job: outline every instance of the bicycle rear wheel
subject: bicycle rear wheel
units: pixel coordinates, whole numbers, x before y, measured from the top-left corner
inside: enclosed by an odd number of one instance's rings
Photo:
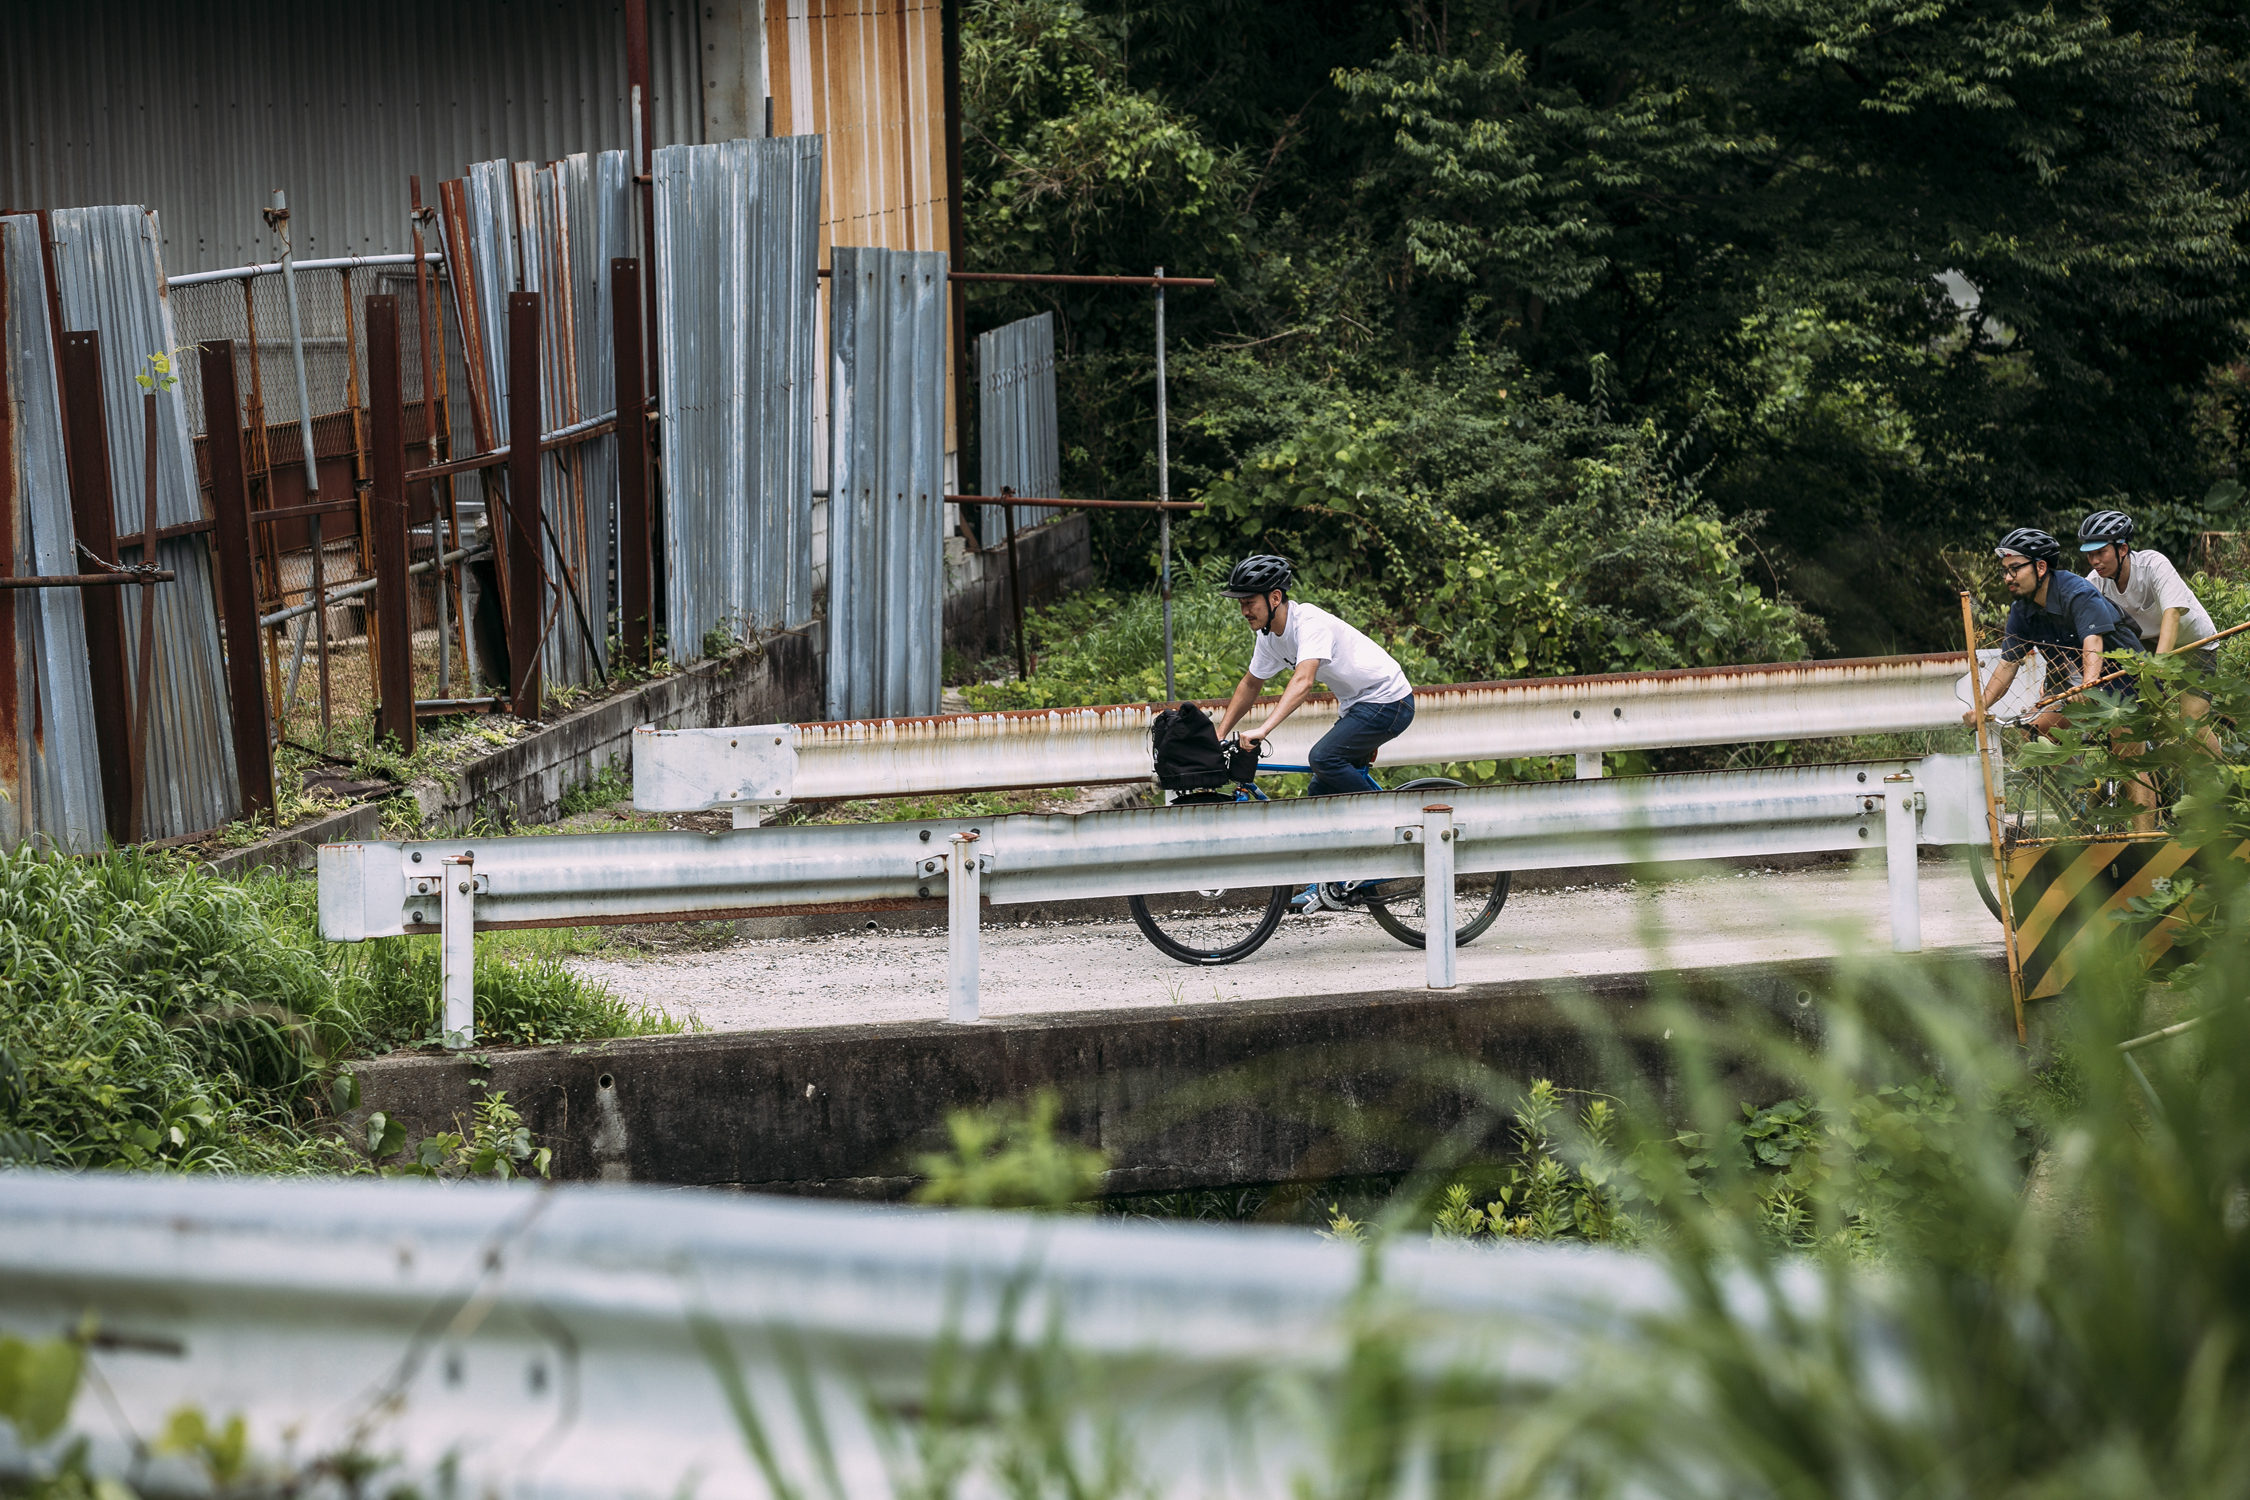
[[[1166,956],[1188,965],[1211,966],[1229,964],[1251,955],[1271,937],[1288,910],[1293,888],[1279,885],[1268,890],[1247,888],[1194,891],[1129,896],[1128,905],[1134,921],[1146,939]]]
[[[1383,929],[1403,944],[1417,949],[1426,947],[1427,935],[1423,880],[1415,877],[1374,883],[1361,888],[1356,896]],[[1454,898],[1457,926],[1454,939],[1456,946],[1469,944],[1492,926],[1505,904],[1512,883],[1511,872],[1456,874]]]

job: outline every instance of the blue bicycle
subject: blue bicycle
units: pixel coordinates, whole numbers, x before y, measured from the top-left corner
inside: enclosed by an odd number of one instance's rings
[[[1392,937],[1411,948],[1425,948],[1427,929],[1422,878],[1417,877],[1361,882],[1326,882],[1312,888],[1277,886],[1268,890],[1219,888],[1128,897],[1129,911],[1142,934],[1158,951],[1184,964],[1222,966],[1249,957],[1270,938],[1293,908],[1366,912]],[[1506,901],[1512,880],[1508,872],[1455,875],[1455,912],[1468,918],[1455,930],[1455,945],[1469,943],[1492,927]],[[1254,774],[1310,773],[1310,766],[1259,763],[1251,780],[1234,782],[1233,789],[1170,793],[1169,805],[1225,804],[1272,800],[1256,786]],[[1418,791],[1462,788],[1464,783],[1445,777],[1418,778],[1386,790],[1361,766],[1368,790]]]

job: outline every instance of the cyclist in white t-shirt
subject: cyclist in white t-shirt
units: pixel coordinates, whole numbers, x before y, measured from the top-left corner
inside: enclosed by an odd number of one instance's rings
[[[1414,718],[1414,690],[1397,662],[1363,632],[1319,607],[1287,598],[1295,573],[1286,558],[1261,554],[1244,560],[1233,567],[1220,592],[1239,601],[1243,616],[1258,632],[1250,667],[1240,681],[1216,729],[1221,739],[1249,713],[1267,680],[1287,670],[1290,675],[1279,702],[1259,726],[1242,732],[1241,742],[1253,747],[1272,732],[1324,680],[1342,709],[1337,723],[1315,745],[1308,758],[1313,774],[1307,795],[1334,795],[1381,789],[1367,769],[1378,747],[1403,732]]]
[[[2097,590],[2124,613],[2138,630],[2148,651],[2161,655],[2186,642],[2202,640],[2217,632],[2211,615],[2165,554],[2151,549],[2134,550],[2129,546],[2136,526],[2129,514],[2107,509],[2086,516],[2077,533]],[[2190,668],[2207,677],[2216,671],[2217,647],[2203,647],[2184,653]],[[2209,699],[2191,692],[2182,695],[2181,708],[2186,716],[2198,719],[2209,711]],[[2216,739],[2207,729],[2202,736],[2214,753],[2219,749]]]

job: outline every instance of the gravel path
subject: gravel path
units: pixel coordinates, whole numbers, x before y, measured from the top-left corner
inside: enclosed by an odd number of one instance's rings
[[[1701,966],[1823,957],[1888,949],[1888,909],[1884,875],[1879,866],[1699,877],[1671,882],[1517,893],[1485,936],[1459,951],[1458,974],[1464,983],[1630,972],[1665,965]],[[1291,915],[1269,943],[1241,964],[1207,970],[1183,965],[1158,955],[1128,920],[1064,921],[1001,927],[988,922],[982,936],[981,1011],[987,1017],[1413,987],[1423,984],[1423,956],[1388,937],[1371,919],[1358,914]],[[946,936],[943,929],[887,929],[815,937],[741,941],[711,951],[574,959],[570,966],[635,1003],[654,1006],[715,1031],[940,1019],[945,1013]],[[1960,864],[1921,865],[1923,938],[1927,948],[1998,945],[1999,931]]]

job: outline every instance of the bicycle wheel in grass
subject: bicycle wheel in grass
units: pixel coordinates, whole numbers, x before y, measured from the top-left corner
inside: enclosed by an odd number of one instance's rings
[[[1371,883],[1361,887],[1354,896],[1392,937],[1412,948],[1426,948],[1427,924],[1424,903],[1424,883],[1419,876]],[[1454,896],[1456,919],[1467,918],[1455,931],[1455,946],[1469,944],[1492,926],[1505,904],[1511,886],[1512,874],[1504,872],[1456,875]]]
[[[1279,886],[1266,890],[1255,888],[1218,889],[1130,896],[1127,903],[1134,921],[1148,941],[1166,956],[1190,965],[1215,966],[1233,963],[1252,954],[1270,938],[1289,909],[1292,887]]]

